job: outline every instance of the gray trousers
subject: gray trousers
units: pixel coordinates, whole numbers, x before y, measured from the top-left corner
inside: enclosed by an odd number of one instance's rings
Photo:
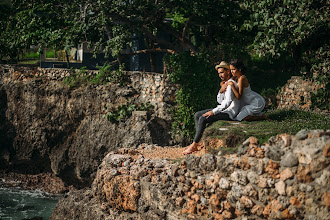
[[[207,118],[203,116],[202,115],[207,112],[213,110],[211,109],[207,109],[205,110],[199,111],[195,113],[194,119],[195,121],[196,131],[195,135],[194,142],[198,143],[200,140],[205,129],[207,124],[210,123],[220,120],[231,120],[228,114],[227,113],[223,113],[221,112],[215,115],[213,115]]]

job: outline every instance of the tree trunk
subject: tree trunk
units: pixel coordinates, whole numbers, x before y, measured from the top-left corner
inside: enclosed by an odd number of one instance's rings
[[[294,73],[299,73],[300,68],[302,59],[301,54],[301,47],[299,46],[297,46],[294,48],[293,55],[295,67],[294,71],[296,72]]]
[[[149,58],[150,56],[150,60],[151,72],[156,72],[156,54],[152,53],[150,53]]]
[[[65,50],[66,58],[67,64],[67,68],[70,69],[71,68],[70,65],[69,56],[67,50]]]

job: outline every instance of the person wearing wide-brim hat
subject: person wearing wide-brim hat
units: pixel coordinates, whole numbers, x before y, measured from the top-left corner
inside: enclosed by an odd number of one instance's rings
[[[202,136],[204,130],[207,124],[215,121],[222,120],[233,120],[238,113],[239,107],[239,102],[232,91],[231,86],[228,86],[222,94],[220,90],[217,96],[217,100],[218,104],[216,108],[203,110],[195,113],[195,124],[196,128],[195,137],[193,143],[189,145],[183,153],[185,155],[190,154],[198,150],[197,146]],[[228,64],[223,61],[221,63],[215,66],[220,78],[221,78],[222,82],[221,86],[228,81],[236,82],[231,79],[230,69]]]

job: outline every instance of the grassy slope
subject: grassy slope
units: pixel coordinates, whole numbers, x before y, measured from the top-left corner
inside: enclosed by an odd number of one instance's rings
[[[272,120],[266,121],[242,122],[236,122],[218,121],[214,123],[206,129],[204,136],[211,137],[215,137],[229,141],[233,139],[236,139],[231,147],[233,148],[237,148],[237,144],[241,144],[244,140],[251,136],[258,138],[261,143],[265,143],[269,138],[278,134],[286,133],[294,135],[299,131],[303,129],[323,129],[327,130],[330,129],[330,114],[312,112],[297,110],[276,110],[274,111],[270,111],[266,113],[267,117]]]

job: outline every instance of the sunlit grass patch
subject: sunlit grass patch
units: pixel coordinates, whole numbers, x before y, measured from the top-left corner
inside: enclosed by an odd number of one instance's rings
[[[330,129],[330,118],[329,114],[309,111],[295,110],[273,110],[266,113],[267,117],[271,120],[265,121],[241,122],[239,124],[231,122],[221,121],[214,123],[205,130],[206,136],[211,136],[216,137],[222,139],[226,139],[228,135],[234,133],[238,134],[243,137],[243,140],[251,136],[255,136],[261,143],[265,143],[270,137],[283,133],[287,133],[293,135],[299,131],[303,129],[313,130],[316,129]],[[228,130],[223,129],[228,127]]]

